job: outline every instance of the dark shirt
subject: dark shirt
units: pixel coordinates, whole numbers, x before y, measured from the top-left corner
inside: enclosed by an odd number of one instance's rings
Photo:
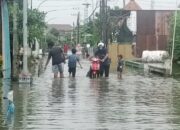
[[[99,49],[99,47],[95,53],[95,56],[100,57],[98,58],[103,59],[105,57],[108,52],[106,48]]]
[[[63,52],[61,48],[56,46],[57,47],[53,47],[50,51],[48,56],[49,60],[52,56],[52,65],[57,65],[63,62],[64,62]]]
[[[117,71],[120,72],[124,71],[123,70],[124,63],[123,59],[118,59]]]
[[[123,59],[119,59],[121,60],[118,60],[118,67],[123,68],[124,64],[124,63]]]
[[[95,57],[96,55],[99,59],[103,60],[101,59],[105,59],[104,58],[108,52],[106,48],[99,49],[99,47],[95,53]],[[105,65],[109,65],[110,63],[109,62],[109,58],[108,57],[104,60],[103,64]]]

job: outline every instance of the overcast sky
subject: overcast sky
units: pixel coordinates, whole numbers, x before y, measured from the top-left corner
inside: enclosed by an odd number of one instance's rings
[[[94,9],[97,1],[99,4],[99,0],[32,0],[32,6],[33,8],[37,8],[42,11],[48,12],[46,16],[46,22],[56,24],[69,24],[73,25],[73,21],[74,22],[76,23],[77,15],[78,12],[80,12],[81,20],[82,23],[84,19],[84,11],[85,5],[84,7],[83,3],[89,3],[90,5],[88,11],[89,16],[92,12],[93,7],[94,5]],[[159,9],[170,10],[175,9],[176,5],[176,1],[180,4],[180,0],[137,0],[135,1],[140,5],[142,9],[150,9],[151,7],[151,1],[154,1],[154,9]],[[112,8],[115,6],[119,6],[121,9],[123,4],[123,0],[108,0],[108,5]],[[126,0],[126,2],[127,4],[129,0]],[[29,1],[29,8],[31,4]],[[99,8],[96,10],[99,11]],[[38,7],[39,5],[39,9]]]

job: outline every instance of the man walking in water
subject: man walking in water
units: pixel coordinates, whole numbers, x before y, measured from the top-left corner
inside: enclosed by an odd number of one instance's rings
[[[65,58],[63,52],[61,48],[57,46],[54,46],[54,44],[52,41],[49,45],[50,50],[49,52],[47,61],[45,65],[45,70],[52,56],[52,70],[54,74],[54,78],[57,78],[58,77],[58,73],[60,73],[60,78],[63,78],[64,77],[63,72],[63,68],[62,63],[64,62]]]

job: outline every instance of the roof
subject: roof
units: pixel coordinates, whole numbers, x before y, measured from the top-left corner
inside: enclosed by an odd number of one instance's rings
[[[142,8],[134,1],[136,0],[130,0],[128,4],[124,7],[124,10],[130,10],[134,11],[138,10],[142,10]]]
[[[69,24],[48,24],[49,29],[50,28],[54,28],[59,31],[72,31],[73,29],[73,27]]]

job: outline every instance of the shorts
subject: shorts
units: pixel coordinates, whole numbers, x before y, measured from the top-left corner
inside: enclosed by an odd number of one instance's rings
[[[68,71],[71,75],[72,74],[73,77],[75,77],[76,73],[76,68],[71,68],[69,67]]]
[[[64,71],[64,63],[62,63],[58,65],[53,65],[52,68],[52,72],[55,73],[59,73],[57,72],[63,73]]]

